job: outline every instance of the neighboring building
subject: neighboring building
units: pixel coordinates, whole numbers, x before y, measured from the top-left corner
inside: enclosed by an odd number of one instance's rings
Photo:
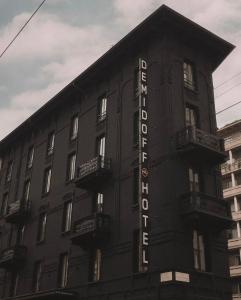
[[[223,187],[223,191],[224,197],[230,205],[232,216],[234,221],[232,228],[228,232],[229,263],[230,265],[230,274],[232,278],[233,294],[233,299],[241,299],[241,261],[240,257],[241,245],[241,120],[239,120],[225,126],[219,130],[219,134],[224,138],[225,142],[225,149],[227,153],[228,157],[228,161],[222,165]]]
[[[229,281],[226,229],[233,223],[226,204],[222,198],[221,177],[217,167],[226,157],[221,139],[216,136],[216,125],[212,79],[212,73],[233,49],[232,45],[163,5],[38,111],[0,142],[1,166],[1,219],[0,290],[1,298],[23,299],[104,299],[108,300],[181,299],[231,299],[231,287]]]

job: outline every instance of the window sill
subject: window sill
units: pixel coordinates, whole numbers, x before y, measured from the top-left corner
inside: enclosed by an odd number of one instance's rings
[[[49,197],[47,196],[51,193],[49,192],[45,193],[42,193],[42,198],[44,198]]]
[[[68,180],[65,181],[65,184],[68,185],[76,183],[75,182],[75,177],[74,179]]]
[[[71,137],[69,141],[69,143],[72,143],[76,141],[77,140],[77,136],[75,137]]]
[[[42,241],[38,241],[37,240],[36,245],[40,246],[38,245],[43,245],[45,242],[45,240],[40,240]]]
[[[88,283],[86,284],[91,285],[96,285],[102,282],[100,281],[102,280],[97,280],[95,281],[88,281]]]
[[[132,210],[134,211],[138,209],[139,207],[139,203],[135,203],[137,204],[132,204]]]
[[[61,232],[61,236],[64,236],[62,237],[67,236],[71,234],[71,230],[67,230],[69,231],[63,231]]]
[[[133,277],[137,278],[146,276],[148,273],[148,271],[144,272],[145,271],[141,272],[142,271],[138,272],[134,272],[132,275],[132,277]]]
[[[187,85],[186,86],[184,82],[184,87],[187,92],[188,90],[188,92],[193,94],[198,95],[198,90],[196,88],[192,88]]]

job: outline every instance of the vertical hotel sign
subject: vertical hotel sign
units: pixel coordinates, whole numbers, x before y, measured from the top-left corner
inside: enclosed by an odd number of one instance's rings
[[[143,59],[139,57],[138,87],[139,103],[139,200],[140,218],[139,220],[140,240],[139,257],[140,255],[139,264],[139,271],[147,271],[149,263],[149,255],[148,251],[149,243],[149,181],[148,158],[148,117],[147,106],[148,102],[147,93],[147,62]]]

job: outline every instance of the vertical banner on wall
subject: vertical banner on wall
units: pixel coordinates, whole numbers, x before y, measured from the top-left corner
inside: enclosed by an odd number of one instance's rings
[[[148,113],[147,108],[148,100],[147,96],[148,92],[147,87],[147,63],[145,59],[139,58],[138,86],[139,102],[139,198],[140,220],[140,242],[139,257],[140,255],[139,264],[139,270],[143,272],[148,270],[149,260],[149,253],[148,249],[149,245],[149,184],[148,155]]]

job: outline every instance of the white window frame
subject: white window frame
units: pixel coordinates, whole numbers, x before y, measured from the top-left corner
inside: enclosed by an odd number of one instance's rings
[[[79,123],[79,119],[78,115],[76,115],[72,117],[71,122],[70,140],[73,140],[77,138],[78,134]]]
[[[66,253],[64,253],[60,255],[59,264],[59,286],[62,288],[66,287],[68,279],[68,254]]]
[[[53,132],[51,132],[48,137],[47,148],[47,156],[48,156],[52,155],[54,151],[55,141],[55,133]]]
[[[50,191],[51,183],[52,169],[50,168],[46,168],[48,169],[45,169],[44,175],[44,179],[43,194],[48,194]]]
[[[195,90],[195,86],[194,69],[193,64],[187,61],[184,61],[183,64],[183,72],[184,86],[191,90]]]
[[[42,263],[43,262],[39,261],[35,263],[34,268],[34,278],[33,278],[35,282],[34,281],[34,285],[33,287],[35,292],[41,291],[40,290],[40,284],[42,272]]]
[[[205,249],[204,238],[203,234],[200,234],[197,230],[193,230],[193,245],[194,263],[194,268],[197,270],[202,271],[206,271],[206,264]]]
[[[100,98],[99,101],[98,106],[99,104],[98,111],[98,121],[100,122],[105,120],[107,115],[107,98],[108,97],[104,96]]]
[[[67,180],[70,181],[71,181],[75,179],[76,165],[76,153],[73,153],[69,155],[68,159],[68,163]]]
[[[72,220],[72,211],[73,205],[72,201],[69,201],[64,204],[63,217],[62,233],[63,232],[67,232],[71,230]]]
[[[46,234],[47,215],[46,213],[43,213],[39,215],[38,231],[37,234],[38,234],[37,238],[37,242],[43,242],[45,240]]]

